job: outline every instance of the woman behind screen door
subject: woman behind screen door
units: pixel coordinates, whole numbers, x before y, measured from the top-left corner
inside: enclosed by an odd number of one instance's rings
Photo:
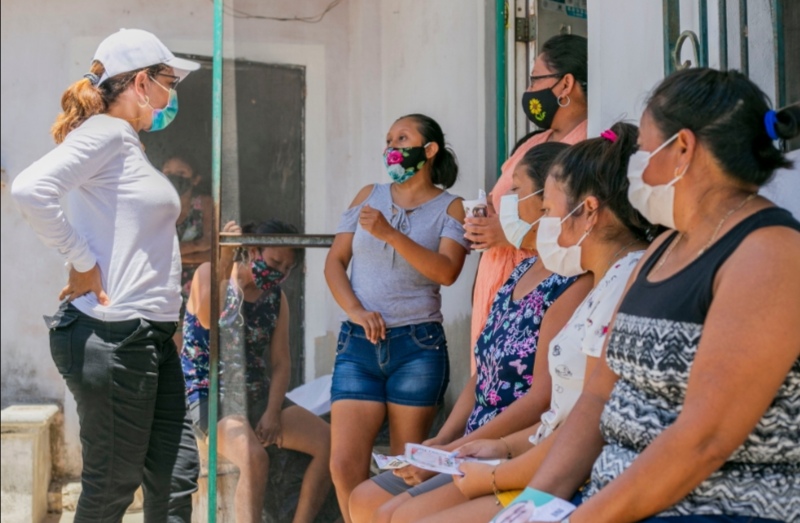
[[[21,173],[13,183],[12,196],[42,242],[63,254],[70,268],[68,281],[58,298],[65,300],[54,317],[47,319],[52,357],[75,398],[80,421],[83,452],[82,490],[74,521],[119,523],[140,483],[143,487],[145,521],[191,521],[191,493],[197,489],[198,461],[196,444],[187,414],[180,362],[172,337],[179,317],[181,259],[174,227],[180,211],[179,196],[165,176],[149,163],[137,133],[164,129],[178,113],[177,85],[189,72],[198,69],[200,64],[175,57],[152,33],[136,29],[122,30],[103,40],[96,52],[89,73],[68,88],[61,99],[63,111],[51,130],[58,146]],[[68,197],[72,214],[67,220],[59,198]]]

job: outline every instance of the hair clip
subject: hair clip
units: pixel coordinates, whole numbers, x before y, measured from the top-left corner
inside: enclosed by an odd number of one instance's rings
[[[618,137],[616,133],[612,130],[608,129],[599,134],[601,137],[606,139],[613,143],[617,141]]]
[[[95,74],[90,72],[85,74],[82,77],[88,79],[93,86],[96,86],[99,82],[100,78]]]
[[[776,129],[777,117],[776,111],[772,110],[768,110],[765,114],[764,119],[764,125],[767,133],[771,140],[775,141],[779,139]]]

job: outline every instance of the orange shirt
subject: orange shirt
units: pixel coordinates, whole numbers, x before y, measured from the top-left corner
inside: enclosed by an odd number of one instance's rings
[[[479,264],[474,288],[473,301],[473,310],[471,322],[471,347],[474,347],[488,317],[492,303],[497,292],[510,276],[514,268],[523,260],[536,253],[523,249],[518,250],[510,246],[490,248],[482,254]],[[499,211],[501,197],[509,192],[512,185],[512,174],[517,164],[527,151],[536,145],[547,142],[553,131],[549,130],[532,137],[517,149],[503,164],[501,168],[501,175],[491,192],[491,196],[495,211]],[[569,133],[562,141],[571,145],[586,139],[588,122],[584,120]]]

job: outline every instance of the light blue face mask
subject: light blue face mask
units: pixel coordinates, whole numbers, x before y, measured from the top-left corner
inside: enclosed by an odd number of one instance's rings
[[[151,78],[155,84],[163,89],[168,91],[169,95],[167,104],[164,108],[158,109],[151,106],[148,101],[147,105],[153,110],[152,115],[152,122],[148,132],[153,132],[162,130],[168,126],[173,121],[177,114],[178,110],[178,97],[175,89],[168,89],[155,80]]]

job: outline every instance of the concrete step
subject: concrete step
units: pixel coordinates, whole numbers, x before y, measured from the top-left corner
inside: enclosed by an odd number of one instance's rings
[[[0,497],[0,517],[3,521],[40,523],[46,517],[48,509],[48,492],[50,487],[52,470],[51,437],[51,426],[61,410],[58,406],[49,404],[40,405],[15,405],[4,408],[0,414],[0,431],[1,435],[0,452],[0,489],[3,493]]]

